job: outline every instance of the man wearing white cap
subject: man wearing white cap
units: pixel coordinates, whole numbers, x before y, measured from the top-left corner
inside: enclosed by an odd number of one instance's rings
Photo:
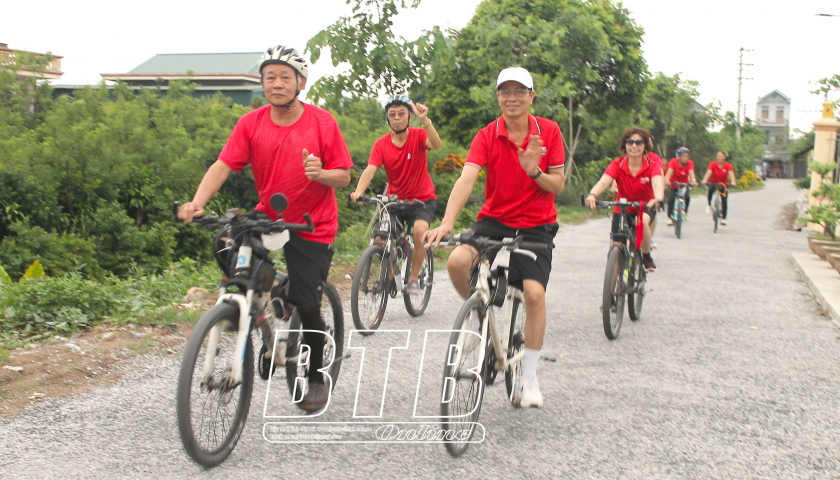
[[[547,243],[549,250],[536,253],[536,260],[517,254],[510,255],[509,284],[523,289],[525,301],[526,319],[524,328],[525,350],[521,388],[512,398],[513,402],[523,407],[542,407],[544,402],[536,377],[536,372],[546,324],[545,292],[551,268],[553,239],[558,228],[554,196],[563,191],[565,154],[561,131],[555,122],[528,114],[535,96],[533,79],[527,69],[515,67],[502,70],[497,78],[496,95],[502,115],[477,133],[473,141],[461,175],[453,187],[441,225],[426,234],[427,243],[437,245],[443,237],[451,233],[455,220],[467,201],[482,168],[486,168],[485,202],[472,229],[476,235],[485,236],[498,240],[523,235],[526,241]],[[476,264],[477,251],[471,246],[461,245],[452,252],[447,265],[451,280],[460,295],[466,299],[470,289],[470,271]],[[471,314],[470,330],[475,330],[478,322],[475,311]]]

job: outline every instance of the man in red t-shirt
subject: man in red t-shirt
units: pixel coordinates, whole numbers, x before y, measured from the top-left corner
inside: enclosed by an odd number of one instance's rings
[[[410,294],[423,294],[419,280],[419,273],[423,265],[426,252],[423,242],[423,238],[433,220],[436,206],[436,197],[432,180],[428,172],[426,151],[440,148],[442,142],[439,135],[428,116],[428,106],[412,102],[407,96],[399,95],[391,98],[385,105],[385,111],[392,131],[382,137],[374,144],[368,165],[360,177],[356,190],[350,194],[351,201],[355,201],[365,192],[379,167],[384,164],[388,182],[388,195],[396,195],[399,200],[419,200],[423,202],[422,206],[412,206],[401,213],[407,224],[412,225],[415,243],[412,255],[411,271],[407,280],[406,291]],[[409,124],[412,110],[424,128],[411,128]]]
[[[187,222],[203,214],[205,205],[219,189],[232,171],[239,172],[247,165],[251,165],[260,201],[250,216],[278,220],[278,213],[270,207],[270,198],[274,193],[284,193],[290,204],[281,215],[288,223],[304,223],[303,214],[309,213],[314,225],[314,232],[293,232],[284,247],[290,283],[288,301],[296,306],[306,330],[324,332],[325,325],[320,315],[322,288],[327,278],[333,253],[332,246],[338,228],[338,212],[334,189],[349,185],[352,160],[337,124],[330,114],[316,106],[302,103],[297,96],[307,83],[308,65],[295,49],[279,45],[266,50],[260,66],[261,82],[268,105],[254,110],[240,118],[217,160],[208,170],[201,182],[192,201],[180,206],[178,217]],[[304,341],[310,348],[309,388],[299,405],[307,411],[320,411],[328,403],[329,391],[319,370],[323,364],[324,337],[316,332],[305,332]]]
[[[711,214],[711,200],[715,188],[719,191],[721,195],[722,205],[721,217],[720,225],[727,225],[726,220],[728,209],[728,196],[726,190],[727,181],[729,186],[735,186],[736,182],[733,166],[727,160],[727,155],[722,151],[716,152],[716,160],[710,163],[702,181],[707,188],[707,203],[706,214]]]
[[[670,183],[688,183],[696,187],[698,184],[696,180],[693,161],[689,159],[689,149],[685,147],[679,147],[676,152],[677,157],[670,160],[665,175],[665,184],[669,186],[666,192],[668,207],[668,218],[665,225],[671,226],[673,223],[672,216],[678,188],[683,188]],[[691,198],[686,188],[685,203],[685,220],[689,221],[688,210]]]
[[[518,67],[503,69],[497,78],[496,95],[502,115],[477,133],[473,141],[461,175],[453,187],[441,225],[427,233],[426,241],[435,245],[445,236],[450,234],[459,213],[464,206],[482,169],[486,167],[485,202],[472,228],[475,234],[499,240],[523,235],[526,241],[542,242],[553,247],[553,239],[558,228],[554,196],[563,191],[565,154],[561,132],[556,122],[530,115],[529,110],[535,96],[533,79],[526,69]],[[525,351],[521,389],[513,395],[512,401],[524,407],[542,407],[544,402],[537,381],[536,372],[546,324],[545,294],[551,268],[552,253],[550,248],[545,252],[538,252],[536,261],[515,253],[510,256],[509,284],[523,288],[526,312],[524,331]],[[447,265],[452,283],[463,299],[468,297],[470,270],[476,266],[476,249],[462,244],[452,252]],[[478,326],[477,314],[472,311],[469,330],[475,331]]]

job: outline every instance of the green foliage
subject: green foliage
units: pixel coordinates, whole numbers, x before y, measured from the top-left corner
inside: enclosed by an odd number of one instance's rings
[[[19,283],[24,283],[24,280],[35,279],[47,276],[46,275],[42,266],[39,260],[35,260],[27,269],[21,278]]]
[[[805,134],[799,130],[795,130],[801,136],[792,141],[788,147],[787,153],[788,152],[791,160],[805,158],[810,151],[814,149],[815,135],[815,130],[813,129]]]
[[[817,203],[809,207],[805,212],[806,216],[799,219],[800,221],[821,224],[824,229],[824,233],[834,240],[836,227],[840,219],[840,185],[833,183],[835,168],[837,166],[832,163],[812,162],[809,165],[811,170],[821,176],[822,180],[813,193]]]
[[[840,90],[840,75],[835,74],[835,75],[821,79],[816,82],[819,87],[810,93],[817,94],[822,94],[826,101],[830,92]]]
[[[1,266],[0,267],[0,288],[2,288],[2,285],[12,283],[10,276],[8,274],[5,269]]]
[[[432,52],[445,50],[446,41],[438,26],[426,31],[416,41],[408,41],[403,38],[396,39],[392,29],[394,17],[398,14],[400,9],[417,8],[421,0],[412,0],[409,6],[402,0],[346,0],[347,5],[352,5],[352,16],[345,16],[317,34],[307,42],[307,47],[313,65],[320,59],[322,49],[328,49],[333,66],[343,64],[349,66],[348,71],[332,77],[322,77],[313,84],[308,94],[315,102],[327,98],[340,98],[345,94],[356,96],[373,96],[383,90],[387,93],[404,93],[423,80],[430,65],[434,65],[437,57]]]

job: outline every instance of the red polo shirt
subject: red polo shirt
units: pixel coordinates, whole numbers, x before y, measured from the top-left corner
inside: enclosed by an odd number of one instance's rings
[[[708,170],[712,172],[709,181],[711,183],[721,183],[728,184],[728,172],[734,172],[732,165],[728,162],[724,162],[723,166],[720,166],[717,161],[714,161],[708,165]]]
[[[485,202],[476,219],[492,218],[508,226],[515,228],[530,228],[545,224],[556,223],[557,212],[554,202],[554,194],[539,187],[536,182],[529,177],[520,164],[516,143],[509,138],[503,115],[478,132],[472,143],[465,163],[480,168],[487,167],[487,177],[485,187]],[[561,131],[555,122],[542,118],[528,115],[530,129],[522,148],[526,148],[531,135],[538,135],[543,143],[544,153],[539,164],[540,169],[544,172],[565,166],[565,153]]]
[[[278,218],[277,212],[270,207],[270,198],[274,193],[284,193],[290,203],[282,215],[285,221],[291,223],[304,223],[303,214],[309,213],[314,225],[314,232],[294,232],[302,238],[322,243],[332,243],[336,235],[338,226],[338,208],[333,188],[308,179],[304,172],[302,152],[304,148],[311,154],[321,159],[323,169],[350,169],[353,165],[349,152],[336,122],[330,113],[314,105],[302,104],[304,110],[300,119],[290,126],[279,126],[270,119],[270,104],[254,110],[240,118],[218,158],[238,173],[247,165],[251,165],[260,201],[256,208],[274,220]]]
[[[624,198],[629,202],[647,202],[655,198],[652,183],[653,177],[662,176],[662,171],[661,164],[651,160],[647,157],[643,157],[642,165],[639,171],[634,176],[630,171],[628,164],[628,157],[625,156],[613,161],[607,168],[604,173],[615,180],[618,188],[618,199]],[[629,214],[638,211],[634,208],[628,210]],[[620,209],[616,206],[615,213],[621,213]]]
[[[668,165],[668,169],[673,170],[670,182],[688,183],[690,179],[689,174],[690,171],[694,171],[694,165],[693,161],[689,159],[685,165],[682,165],[677,157],[670,160]],[[677,187],[672,187],[669,185],[670,188],[675,188]]]
[[[384,163],[388,184],[388,195],[396,194],[399,200],[418,200],[425,201],[431,199],[436,199],[433,183],[428,171],[426,142],[427,134],[423,128],[409,128],[406,143],[400,148],[396,147],[392,140],[390,132],[377,140],[373,147],[369,161],[369,165],[380,166]]]

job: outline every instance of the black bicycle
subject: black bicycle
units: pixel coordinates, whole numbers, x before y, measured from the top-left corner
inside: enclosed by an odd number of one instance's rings
[[[407,225],[402,219],[400,214],[407,208],[424,204],[418,200],[398,200],[395,195],[388,196],[378,195],[374,197],[359,197],[358,201],[379,206],[379,219],[375,226],[371,235],[370,245],[362,254],[357,264],[351,287],[351,312],[355,327],[364,335],[370,335],[381,325],[389,297],[395,298],[402,292],[406,309],[410,315],[416,317],[422,314],[428,305],[433,285],[434,267],[433,254],[427,247],[424,263],[419,273],[420,294],[411,294],[404,288],[412,267],[414,243],[412,233],[413,225]]]
[[[630,317],[634,322],[640,318],[645,293],[646,275],[641,251],[636,248],[636,235],[634,229],[634,222],[628,218],[637,214],[627,214],[629,208],[644,208],[645,202],[596,201],[597,207],[604,209],[618,207],[621,211],[619,219],[618,232],[610,234],[613,242],[608,255],[603,291],[602,313],[604,330],[608,339],[613,340],[617,337],[622,323],[626,298]]]
[[[206,467],[216,466],[228,457],[238,441],[249,412],[255,366],[254,342],[263,342],[255,364],[262,379],[267,380],[278,366],[285,366],[288,387],[291,394],[301,397],[306,385],[296,385],[300,379],[308,379],[308,349],[301,350],[302,326],[298,312],[287,303],[289,280],[287,276],[277,271],[269,254],[283,245],[281,235],[288,235],[287,231],[313,231],[313,224],[308,214],[304,215],[307,224],[295,224],[243,216],[240,209],[232,209],[222,218],[210,216],[196,218],[195,223],[212,230],[220,230],[214,241],[214,253],[221,266],[229,266],[228,278],[221,280],[218,302],[201,317],[190,335],[183,355],[177,387],[177,423],[184,448],[193,460]],[[344,327],[341,300],[335,287],[327,281],[324,286],[321,315],[326,325],[326,331],[333,339],[325,344],[323,365],[330,365],[329,374],[334,389],[343,358]],[[281,193],[271,197],[271,206],[279,213],[287,208],[287,200]],[[174,208],[177,219],[177,201]]]

